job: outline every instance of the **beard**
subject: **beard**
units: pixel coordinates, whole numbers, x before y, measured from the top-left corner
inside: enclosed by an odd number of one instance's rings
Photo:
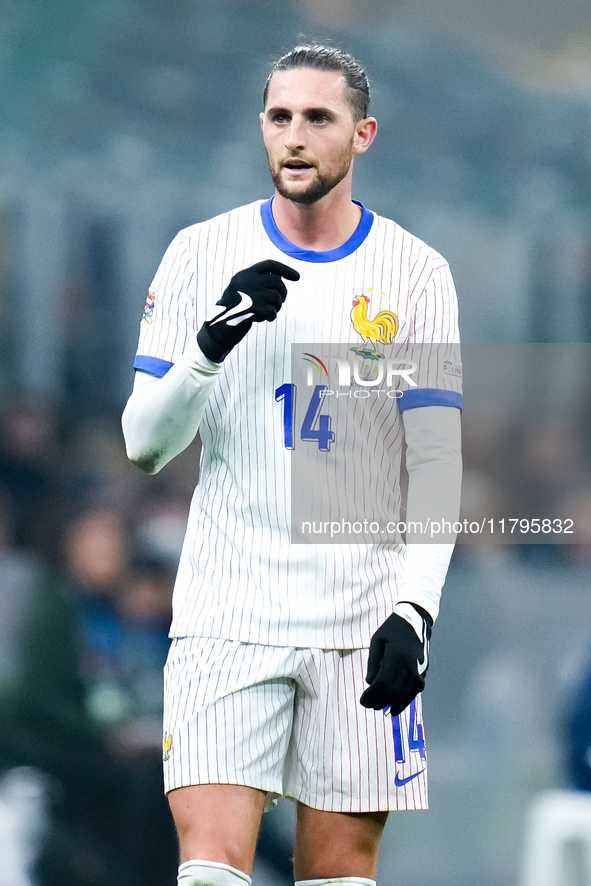
[[[293,202],[308,205],[313,204],[328,194],[334,187],[340,183],[347,173],[348,169],[332,175],[325,175],[317,174],[316,178],[305,190],[293,191],[283,183],[281,176],[281,172],[276,173],[271,170],[271,176],[275,187],[278,193],[283,197]]]
[[[290,186],[285,184],[282,179],[283,166],[273,167],[267,151],[267,157],[272,181],[278,193],[284,198],[296,203],[307,205],[313,204],[328,194],[337,185],[342,181],[349,171],[353,155],[352,147],[353,139],[346,149],[337,157],[333,170],[329,173],[323,174],[318,171],[315,178],[305,190],[291,190]]]

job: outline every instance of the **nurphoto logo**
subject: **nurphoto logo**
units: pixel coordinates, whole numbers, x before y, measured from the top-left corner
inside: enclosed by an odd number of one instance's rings
[[[347,360],[343,356],[325,355],[318,356],[305,352],[302,357],[310,364],[307,371],[307,385],[311,387],[317,384],[319,372],[321,377],[328,381],[330,376],[329,368],[336,367],[336,378],[332,377],[338,388],[348,388],[352,386],[375,387],[385,384],[390,389],[394,388],[402,380],[410,387],[417,388],[417,383],[411,376],[417,369],[417,363],[412,360],[399,360],[387,359],[378,362],[350,356]],[[336,393],[335,391],[327,390],[325,396]]]

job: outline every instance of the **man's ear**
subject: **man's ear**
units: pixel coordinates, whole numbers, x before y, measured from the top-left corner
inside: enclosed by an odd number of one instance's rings
[[[375,138],[377,131],[377,120],[373,117],[367,117],[356,124],[353,147],[354,153],[358,154],[365,153]]]

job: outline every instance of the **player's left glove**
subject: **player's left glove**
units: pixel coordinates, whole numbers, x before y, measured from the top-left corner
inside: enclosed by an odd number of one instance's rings
[[[424,687],[428,665],[429,645],[433,620],[423,608],[415,604],[398,603],[394,611],[371,637],[366,681],[370,684],[359,699],[363,706],[377,710],[390,706],[392,716],[401,713]]]

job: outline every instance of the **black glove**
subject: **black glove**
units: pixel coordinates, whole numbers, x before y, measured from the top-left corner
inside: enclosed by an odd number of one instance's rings
[[[300,278],[299,273],[285,264],[272,260],[265,260],[238,272],[234,275],[217,304],[222,306],[211,319],[204,322],[197,334],[198,345],[207,358],[220,364],[230,351],[248,332],[253,322],[270,321],[275,319],[287,295],[287,289],[282,277],[295,282]]]
[[[422,639],[419,638],[412,624],[399,614],[392,613],[371,637],[366,680],[370,685],[363,693],[360,699],[361,705],[377,710],[390,706],[392,716],[401,713],[425,686],[425,675],[428,665],[429,645],[433,621],[429,615],[422,607],[411,604],[421,617],[422,623]]]

